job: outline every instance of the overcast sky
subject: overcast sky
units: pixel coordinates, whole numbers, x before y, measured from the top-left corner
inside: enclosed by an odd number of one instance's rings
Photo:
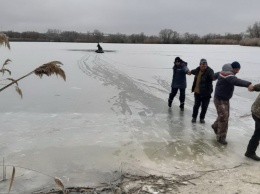
[[[30,31],[45,32],[49,29],[57,29],[63,31],[91,32],[96,29],[104,33],[110,33],[137,34],[142,32],[147,35],[158,35],[161,29],[171,29],[182,34],[186,32],[202,35],[210,33],[218,33],[222,34],[229,33],[238,33],[245,32],[249,26],[251,26],[256,22],[260,21],[260,0],[1,0],[0,23],[0,30],[5,31],[9,30],[21,32],[26,31]]]

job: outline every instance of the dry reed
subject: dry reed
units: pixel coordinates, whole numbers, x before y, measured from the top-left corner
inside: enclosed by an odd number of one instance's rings
[[[63,190],[65,189],[65,188],[61,180],[62,179],[60,179],[57,177],[55,177],[54,180],[57,185]]]
[[[64,80],[65,81],[66,81],[66,77],[65,73],[61,68],[59,65],[62,65],[62,63],[58,61],[54,61],[50,62],[41,66],[34,70],[35,75],[40,76],[38,77],[42,77],[45,73],[45,75],[49,76],[53,74],[55,74],[61,76]]]
[[[11,71],[5,68],[5,66],[9,64],[9,62],[11,62],[10,58],[9,60],[8,58],[4,63],[1,69],[0,68],[0,72],[4,73],[2,74],[4,75],[6,71],[10,74],[8,75],[11,75]]]
[[[15,86],[15,89],[17,93],[21,96],[21,99],[23,97],[22,90],[17,86]]]
[[[48,174],[42,172],[29,168],[19,166],[7,165],[6,166],[5,162],[3,157],[3,165],[0,164],[0,166],[3,166],[3,181],[7,180],[6,177],[6,173],[5,171],[6,167],[11,166],[13,167],[12,176],[11,174],[9,189],[9,193],[11,189],[14,181],[15,175],[15,170],[16,172],[15,168],[19,168],[28,170],[39,173],[43,175],[47,176],[54,179],[55,183],[61,188],[63,193],[65,193],[65,187],[61,179],[57,177],[52,176]]]
[[[5,34],[1,33],[0,34],[0,46],[4,45],[4,46],[8,47],[9,50],[10,48],[10,46],[8,38]]]
[[[37,68],[33,71],[15,80],[11,78],[8,79],[12,81],[12,82],[8,84],[2,88],[1,87],[0,92],[12,85],[15,84],[22,79],[29,76],[29,75],[33,74],[33,73],[41,78],[44,74],[48,76],[52,76],[50,75],[55,74],[61,76],[66,82],[66,77],[65,72],[61,69],[60,65],[62,65],[62,63],[58,61],[53,61],[48,63],[47,63]],[[21,96],[21,91],[20,89],[16,90]]]
[[[12,185],[14,180],[15,174],[15,168],[13,165],[13,169],[11,178],[10,182],[9,189],[8,193],[10,193]]]
[[[240,42],[240,45],[245,46],[260,46],[260,38],[244,38],[246,39],[242,39]]]
[[[19,81],[24,78],[27,77],[33,73],[41,78],[44,75],[50,76],[54,74],[61,76],[64,80],[65,81],[66,81],[66,77],[65,73],[60,66],[63,64],[59,61],[53,61],[42,65],[31,72],[17,79],[9,78],[8,78],[5,80],[10,80],[12,82],[8,84],[1,88],[0,87],[0,92],[12,85],[15,84],[16,84],[15,88],[17,93],[22,97],[22,91],[18,86],[18,81]],[[8,38],[5,34],[1,33],[0,34],[0,46],[4,45],[10,49],[10,46]],[[9,59],[7,59],[0,70],[0,72],[4,74],[3,75],[7,72],[11,75],[11,71],[5,68],[6,64],[7,66],[11,60]]]

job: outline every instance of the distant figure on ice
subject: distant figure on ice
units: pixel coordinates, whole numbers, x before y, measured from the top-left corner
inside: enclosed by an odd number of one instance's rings
[[[98,50],[95,51],[98,53],[103,53],[104,52],[102,48],[99,43],[97,44]]]
[[[259,158],[256,154],[256,150],[259,144],[260,136],[260,94],[256,99],[251,108],[252,116],[255,122],[255,130],[253,135],[251,138],[247,147],[247,152],[246,150],[245,156],[257,161],[260,161],[260,156]],[[248,89],[251,91],[260,91],[260,84],[258,84]]]
[[[187,62],[184,62],[180,57],[176,57],[174,62],[173,71],[173,75],[171,87],[171,93],[169,94],[168,105],[170,107],[172,106],[172,102],[178,91],[179,89],[180,93],[179,99],[180,103],[180,107],[181,111],[184,111],[185,97],[185,90],[187,85],[186,82],[186,75],[189,71],[188,67],[187,66]]]
[[[208,65],[206,59],[202,59],[201,58],[199,67],[190,71],[188,74],[191,75],[189,74],[195,75],[192,87],[192,92],[194,92],[194,98],[195,100],[193,108],[192,119],[192,123],[195,123],[198,115],[199,108],[201,107],[200,118],[200,123],[205,123],[205,117],[210,100],[211,96],[211,94],[213,91],[213,84],[212,84],[214,72]]]
[[[228,128],[229,113],[230,105],[229,101],[232,97],[234,90],[234,86],[247,87],[248,87],[248,89],[252,88],[253,86],[250,82],[240,79],[235,76],[239,71],[241,67],[239,63],[235,61],[231,64],[226,64],[222,67],[222,71],[214,74],[214,79],[218,79],[216,85],[215,89],[214,102],[217,112],[218,117],[212,126],[216,135],[216,138],[219,143],[223,144],[227,144],[226,139]]]

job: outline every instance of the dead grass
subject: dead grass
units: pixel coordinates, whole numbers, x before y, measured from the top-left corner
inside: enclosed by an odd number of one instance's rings
[[[50,76],[54,74],[61,76],[64,80],[65,81],[66,81],[66,77],[65,73],[62,69],[60,65],[62,65],[63,64],[59,61],[53,61],[42,65],[31,72],[17,79],[9,78],[7,78],[4,80],[11,81],[9,84],[5,84],[5,86],[1,88],[0,87],[0,92],[1,92],[5,89],[13,85],[14,84],[16,84],[15,89],[15,91],[22,97],[23,96],[22,91],[18,86],[18,81],[27,77],[33,73],[41,78],[44,75]],[[5,34],[1,33],[0,34],[0,46],[5,46],[9,48],[10,50],[10,46],[8,38]],[[2,66],[2,67],[0,70],[0,71],[3,75],[4,76],[7,71],[11,76],[11,71],[5,67],[12,61],[9,59],[7,59]]]
[[[66,77],[65,72],[61,69],[60,65],[62,65],[62,63],[58,61],[53,61],[51,62],[50,62],[41,66],[34,70],[35,75],[39,76],[40,77],[44,76],[42,75],[52,76],[50,75],[55,74],[61,76],[64,80],[65,81],[66,81]]]
[[[240,42],[240,45],[245,46],[260,46],[260,38],[244,38],[246,39],[242,39]]]
[[[82,193],[89,194],[130,194],[147,193],[145,194],[154,193],[175,193],[178,191],[178,187],[182,185],[184,186],[188,184],[185,181],[177,180],[175,176],[167,177],[155,175],[139,175],[133,174],[125,173],[112,182],[107,183],[100,186],[94,187],[68,187],[63,190],[57,190],[51,189],[53,190],[47,191],[33,192],[33,194],[76,194]]]
[[[4,46],[8,47],[9,50],[10,48],[10,46],[8,38],[5,34],[1,33],[0,34],[0,46]]]

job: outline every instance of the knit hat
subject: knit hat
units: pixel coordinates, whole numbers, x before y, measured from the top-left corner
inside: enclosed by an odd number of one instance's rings
[[[235,69],[239,68],[240,69],[241,68],[240,64],[236,61],[234,61],[231,65],[233,69]]]
[[[233,70],[233,69],[230,63],[223,65],[222,69],[222,73],[223,71],[225,74],[229,74],[234,71]]]
[[[181,62],[182,60],[181,61],[180,57],[176,57],[175,60],[175,62]]]
[[[200,62],[200,64],[207,64],[207,60],[205,59],[201,59]]]

